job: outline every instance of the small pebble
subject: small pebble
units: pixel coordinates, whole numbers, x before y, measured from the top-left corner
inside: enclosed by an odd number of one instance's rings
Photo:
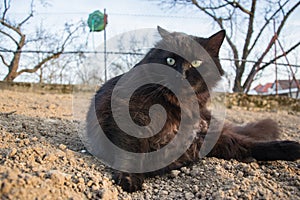
[[[176,178],[180,173],[180,171],[178,170],[172,170],[171,173],[171,177]]]
[[[59,171],[55,170],[51,170],[53,171],[50,171],[50,175],[51,179],[55,184],[62,185],[64,182],[65,178],[63,174]]]
[[[93,182],[94,181],[90,180],[87,182],[87,186],[90,187],[92,186]]]
[[[78,178],[78,182],[80,183],[84,183],[84,178]]]
[[[4,194],[6,194],[10,192],[10,191],[13,187],[11,183],[5,180],[2,184],[1,188],[1,192]]]
[[[12,148],[8,156],[9,157],[14,157],[16,155],[17,151],[17,149],[16,148]]]
[[[59,145],[59,149],[64,150],[68,147],[65,146],[67,145],[61,144]]]
[[[30,139],[34,142],[38,141],[38,138],[36,137],[34,137]]]
[[[164,190],[162,190],[161,193],[163,195],[168,195],[170,193],[168,191]]]
[[[196,193],[200,190],[199,189],[198,185],[193,185],[192,189],[193,187],[193,192]]]
[[[189,199],[187,200],[191,199],[194,199],[194,194],[190,192],[186,192],[185,195],[185,199]]]
[[[46,107],[51,110],[56,108],[57,106],[55,104],[51,104]]]

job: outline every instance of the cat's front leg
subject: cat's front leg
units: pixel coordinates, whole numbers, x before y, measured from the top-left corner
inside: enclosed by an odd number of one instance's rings
[[[144,181],[144,177],[145,178],[143,174],[130,173],[115,171],[113,176],[113,180],[114,180],[116,184],[120,185],[123,190],[129,192],[134,192],[142,189],[142,185]]]

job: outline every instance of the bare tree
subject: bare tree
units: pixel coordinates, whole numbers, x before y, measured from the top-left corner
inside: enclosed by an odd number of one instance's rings
[[[132,68],[139,62],[149,48],[148,48],[151,42],[153,43],[153,41],[142,34],[143,35],[139,35],[134,33],[124,33],[126,34],[119,35],[117,39],[108,43],[108,47],[109,51],[107,55],[107,59],[109,64],[107,67],[108,75],[108,79],[124,73],[128,71]],[[98,85],[104,83],[103,72],[103,65],[105,65],[101,62],[104,54],[100,53],[98,54],[92,54],[88,55],[86,54],[81,54],[78,59],[76,74],[77,79],[77,83],[89,85]]]
[[[231,54],[234,60],[235,76],[233,91],[236,92],[248,92],[255,77],[259,72],[269,66],[277,60],[290,53],[300,45],[300,40],[294,42],[290,47],[286,48],[286,52],[276,56],[270,55],[270,51],[277,38],[288,33],[284,33],[284,28],[287,24],[288,18],[296,11],[300,4],[300,1],[282,0],[275,0],[273,1],[267,0],[262,1],[252,0],[172,0],[153,0],[155,1],[159,1],[164,5],[170,5],[173,7],[177,5],[190,5],[195,7],[203,13],[211,18],[214,23],[222,29],[226,29],[227,33],[226,40],[228,42]],[[273,20],[276,20],[277,25],[275,33],[270,32],[273,28]],[[246,63],[249,58],[257,61],[253,63]]]
[[[149,50],[146,48],[149,46],[149,42],[146,37],[140,38],[136,38],[135,34],[132,34],[126,44],[124,44],[124,35],[119,38],[118,41],[118,48],[121,53],[123,52],[125,54],[120,54],[119,58],[115,60],[115,61],[111,63],[109,71],[111,76],[116,76],[124,73],[128,71],[132,68],[133,68],[135,64],[137,64],[139,60],[141,60],[142,56],[145,54],[145,50]]]
[[[34,12],[34,1],[32,0],[30,6],[30,10],[27,16],[24,17],[24,19],[16,23],[10,20],[7,15],[8,15],[11,5],[11,0],[3,0],[3,7],[1,8],[0,29],[0,37],[6,38],[5,47],[1,45],[0,48],[0,57],[3,65],[7,67],[8,71],[7,75],[5,76],[4,81],[13,82],[15,78],[24,73],[35,73],[40,69],[48,62],[55,59],[59,58],[63,53],[68,45],[70,45],[75,38],[76,38],[75,33],[83,26],[80,24],[75,27],[72,25],[66,24],[64,30],[64,34],[60,34],[60,39],[56,36],[47,34],[46,30],[40,29],[32,38],[28,38],[24,30],[24,26],[33,18]],[[26,50],[23,50],[28,46],[33,46],[33,43],[40,47],[45,47],[49,49],[47,52],[41,52],[37,51],[31,53],[36,53],[35,57],[37,57],[38,61],[33,63],[29,66],[24,67],[20,68],[21,62],[21,57]]]
[[[70,84],[74,83],[74,76],[76,73],[75,69],[77,57],[77,54],[64,54],[58,59],[53,59],[46,63],[45,64],[42,68],[36,72],[39,78],[39,82],[41,83],[54,84],[52,83],[61,84]]]
[[[95,57],[98,58],[94,55],[90,56],[85,55],[87,54],[81,53],[83,54],[79,54],[77,59],[76,60],[76,79],[75,83],[77,84],[90,85],[100,85],[104,82],[104,78],[103,80],[100,72],[99,74],[99,69],[96,67],[98,62],[98,59],[95,59]]]

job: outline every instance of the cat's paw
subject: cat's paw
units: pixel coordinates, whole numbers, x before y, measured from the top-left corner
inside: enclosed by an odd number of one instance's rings
[[[281,160],[294,161],[300,159],[300,145],[298,142],[294,141],[272,141],[274,142],[259,143],[255,144],[251,149],[252,155],[255,159],[260,160],[268,161],[269,160]]]
[[[142,185],[144,180],[144,177],[143,176],[139,174],[135,174],[125,173],[120,172],[115,174],[114,175],[113,179],[114,179],[116,184],[120,185],[123,190],[129,192],[134,192],[142,189]]]

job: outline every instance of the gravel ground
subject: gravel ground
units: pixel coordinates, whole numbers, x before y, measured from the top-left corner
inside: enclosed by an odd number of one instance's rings
[[[293,162],[282,161],[243,163],[232,160],[228,161],[214,158],[206,158],[191,166],[175,170],[164,176],[147,179],[143,185],[144,190],[130,194],[125,192],[111,181],[111,171],[85,151],[78,134],[81,127],[80,123],[84,117],[83,113],[84,107],[78,105],[88,105],[88,101],[72,95],[31,93],[23,93],[4,90],[0,90],[0,199],[132,199],[300,199],[300,160]],[[264,118],[269,117],[277,121],[282,128],[282,138],[300,141],[300,113],[290,113],[286,111],[270,112],[260,112],[248,111],[238,108],[227,109],[227,121],[239,124]],[[72,101],[77,109],[76,118],[72,113]]]

